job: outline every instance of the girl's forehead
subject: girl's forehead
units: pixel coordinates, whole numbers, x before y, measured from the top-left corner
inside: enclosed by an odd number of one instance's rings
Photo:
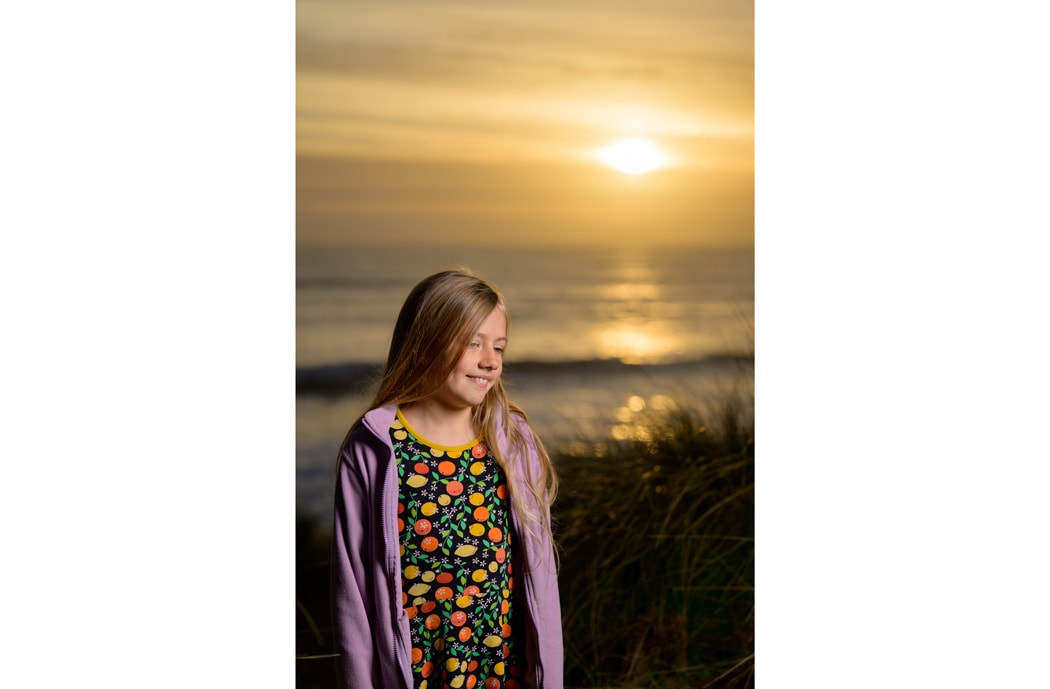
[[[505,338],[507,335],[507,317],[503,309],[497,305],[486,317],[479,326],[477,334],[495,338]]]

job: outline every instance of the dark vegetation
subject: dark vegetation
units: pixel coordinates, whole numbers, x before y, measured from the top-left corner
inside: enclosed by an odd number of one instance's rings
[[[563,562],[560,577],[566,654],[566,685],[573,687],[674,687],[735,689],[753,686],[754,652],[754,466],[753,424],[736,404],[727,404],[708,422],[692,411],[676,410],[653,415],[636,425],[633,439],[596,444],[558,458],[563,489],[556,503],[555,515]]]

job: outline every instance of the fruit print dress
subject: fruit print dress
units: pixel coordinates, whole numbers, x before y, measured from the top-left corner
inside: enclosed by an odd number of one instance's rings
[[[398,473],[398,523],[402,572],[402,602],[409,618],[411,634],[411,665],[415,689],[520,689],[524,666],[524,644],[515,613],[514,579],[512,575],[510,503],[505,475],[479,439],[460,447],[439,446],[420,437],[398,410],[390,429]]]

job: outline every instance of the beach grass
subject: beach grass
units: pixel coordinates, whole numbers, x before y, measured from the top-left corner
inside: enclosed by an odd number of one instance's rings
[[[748,414],[750,408],[733,397],[708,414],[676,407],[647,415],[631,424],[627,438],[582,445],[556,455],[562,489],[553,511],[561,558],[560,581],[566,656],[566,685],[574,687],[753,687],[754,609],[754,464],[753,423]]]
[[[573,442],[551,451],[561,479],[561,491],[552,511],[559,551],[567,688],[636,688],[745,689],[754,685],[754,425],[750,401],[735,393],[710,410],[698,410],[672,404],[636,415],[616,438]],[[297,686],[332,688],[335,682],[328,581],[330,527],[301,518],[297,534]]]

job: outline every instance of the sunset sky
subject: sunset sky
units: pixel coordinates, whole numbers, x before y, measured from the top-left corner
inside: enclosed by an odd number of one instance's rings
[[[648,3],[586,0],[545,0],[515,3],[406,1],[388,2],[298,0],[296,10],[297,241],[304,244],[341,243],[365,244],[416,241],[511,243],[615,243],[752,245],[753,241],[754,53],[752,4],[733,0],[655,0]],[[598,150],[624,138],[644,138],[664,152],[665,164],[645,174],[624,174],[599,159]]]

